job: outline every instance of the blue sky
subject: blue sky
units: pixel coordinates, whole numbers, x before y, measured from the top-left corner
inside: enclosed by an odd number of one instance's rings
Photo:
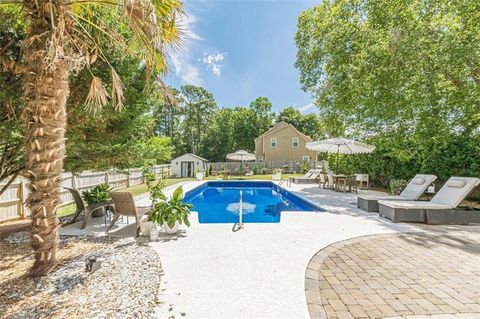
[[[293,106],[305,113],[315,111],[310,95],[300,89],[298,70],[294,66],[296,51],[294,39],[298,14],[320,2],[295,0],[285,1],[184,1],[187,16],[182,23],[186,34],[182,50],[173,54],[170,75],[166,78],[167,83],[176,87],[185,84],[201,85],[213,93],[220,107],[248,106],[250,102],[259,96],[267,96],[272,102],[274,111],[278,111],[288,106]]]

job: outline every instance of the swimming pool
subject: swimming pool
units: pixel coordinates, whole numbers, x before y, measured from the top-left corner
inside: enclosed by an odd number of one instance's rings
[[[304,200],[298,196],[278,186],[272,182],[266,181],[209,181],[194,189],[186,193],[184,201],[193,205],[192,211],[198,212],[199,223],[234,223],[238,222],[240,191],[242,191],[243,201],[243,223],[276,223],[280,221],[282,211],[322,211],[324,210]]]

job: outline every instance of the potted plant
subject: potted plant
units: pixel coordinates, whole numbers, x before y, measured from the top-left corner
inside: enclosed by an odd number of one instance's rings
[[[178,231],[179,225],[184,224],[188,227],[190,226],[189,217],[192,205],[183,202],[183,189],[180,185],[174,192],[170,200],[166,199],[165,195],[157,197],[162,200],[155,203],[150,213],[150,219],[158,225],[162,226],[167,234],[174,234]]]
[[[204,172],[200,169],[198,168],[196,169],[196,173],[195,175],[197,180],[199,181],[203,180],[204,176]]]
[[[112,189],[107,183],[103,183],[96,186],[91,189],[82,192],[82,196],[87,205],[88,206],[99,203],[107,202],[111,199],[109,193]],[[105,208],[103,206],[96,209],[92,212],[91,217],[99,217],[104,216],[105,212]]]
[[[166,185],[165,181],[162,179],[157,180],[156,176],[151,171],[147,166],[142,169],[142,174],[144,178],[146,185],[150,195],[149,197],[152,202],[152,211],[158,201],[165,201],[165,195],[163,194],[163,190]],[[140,231],[143,236],[150,236],[150,232],[154,223],[150,215],[143,216],[140,222]]]
[[[276,181],[280,181],[281,180],[282,170],[283,169],[275,169],[273,174],[272,176],[272,180]]]

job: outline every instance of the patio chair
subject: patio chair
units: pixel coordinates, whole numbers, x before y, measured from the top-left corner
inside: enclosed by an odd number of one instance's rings
[[[319,188],[326,188],[327,181],[324,173],[320,173],[319,176]]]
[[[347,191],[347,187],[349,192],[352,192],[353,190],[353,188],[358,195],[357,182],[356,175],[350,175],[348,176],[347,176],[345,184],[345,194]]]
[[[149,211],[149,207],[142,208],[136,207],[134,199],[132,194],[128,192],[111,192],[110,194],[112,201],[113,205],[112,209],[114,216],[112,220],[110,225],[106,231],[107,234],[114,225],[120,216],[135,217],[136,229],[136,237],[138,237],[140,232],[140,221],[142,216]]]
[[[292,177],[291,180],[293,183],[300,184],[312,184],[317,182],[317,179],[322,170],[319,169],[310,170],[313,171],[309,174],[310,171],[306,173],[303,177]]]
[[[84,215],[83,221],[80,229],[85,229],[87,223],[93,212],[94,212],[98,209],[109,205],[109,202],[105,202],[93,204],[87,207],[84,202],[79,190],[72,188],[65,187],[71,194],[74,199],[76,205],[76,209],[75,214],[73,218],[69,224],[75,223],[78,217],[83,213]]]
[[[331,173],[330,171],[327,175],[329,188],[332,189],[336,188],[335,187],[335,183],[333,175],[332,171]]]
[[[433,198],[431,201],[396,201],[382,200],[378,201],[380,216],[386,217],[394,222],[428,222],[433,220],[443,214],[450,214],[454,213],[454,209],[480,184],[480,179],[471,177],[451,177]],[[469,221],[459,221],[461,224]]]
[[[430,185],[436,180],[437,176],[433,175],[429,175],[417,174],[409,183],[401,193],[399,196],[358,196],[357,201],[357,207],[361,209],[365,210],[369,212],[379,212],[378,200],[413,201],[418,200],[428,187]]]

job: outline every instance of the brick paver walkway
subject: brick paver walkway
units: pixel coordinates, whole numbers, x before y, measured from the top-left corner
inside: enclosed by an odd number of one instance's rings
[[[480,318],[480,232],[469,232],[450,229],[447,227],[424,233],[368,236],[337,243],[318,252],[311,260],[306,271],[305,290],[311,318],[381,318],[423,315],[417,318]],[[451,314],[463,314],[459,316]]]

